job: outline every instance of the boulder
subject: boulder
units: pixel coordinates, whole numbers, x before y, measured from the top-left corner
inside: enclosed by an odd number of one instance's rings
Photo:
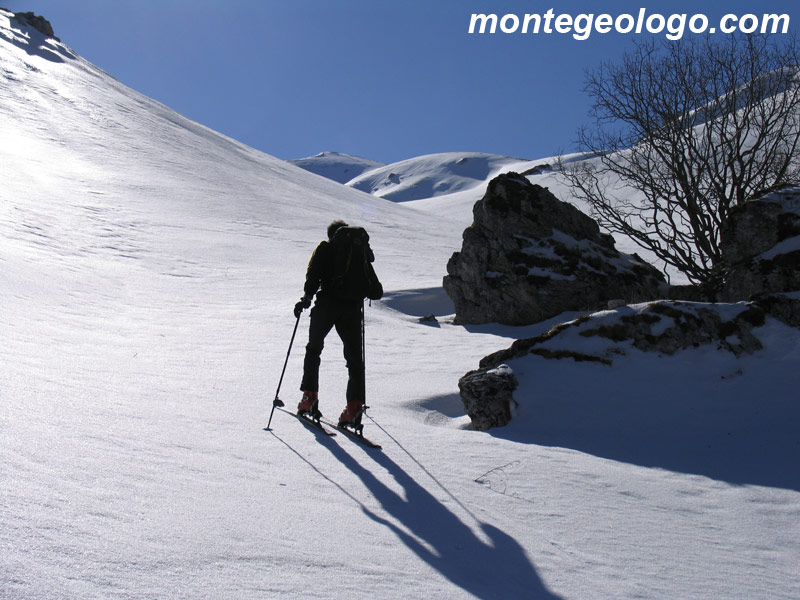
[[[606,306],[609,301],[621,299],[628,303],[658,298],[665,284],[662,274],[635,255],[622,254],[615,249],[613,238],[601,232],[596,222],[570,204],[560,201],[546,188],[532,184],[517,172],[497,176],[490,182],[484,196],[473,208],[474,223],[464,231],[462,251],[454,253],[448,263],[443,285],[455,306],[457,323],[480,323],[495,322],[511,325],[523,325],[538,322],[566,311],[593,310]]]
[[[511,407],[515,402],[512,395],[518,384],[511,368],[503,364],[495,367],[484,368],[469,372],[460,379],[458,384],[465,409],[472,422],[473,428],[477,430],[485,430],[495,427],[506,425],[511,419]]]
[[[733,209],[720,228],[720,244],[721,260],[716,274],[719,289],[717,299],[723,301],[735,301],[749,299],[761,295],[796,291],[800,290],[800,187],[786,187],[761,198],[747,202]]]
[[[776,294],[761,296],[757,297],[756,301],[759,306],[763,307],[769,315],[791,327],[800,328],[800,292],[796,292],[792,294]]]

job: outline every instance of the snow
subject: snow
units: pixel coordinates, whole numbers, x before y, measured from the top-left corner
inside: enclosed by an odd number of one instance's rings
[[[800,216],[800,186],[794,185],[787,185],[775,191],[766,194],[757,199],[762,201],[773,202],[781,205],[784,211],[792,212]]]
[[[480,194],[485,190],[485,183],[496,175],[513,170],[520,165],[526,164],[530,161],[501,156],[479,153],[442,153],[417,157],[371,170],[349,181],[346,185],[379,197],[399,202],[404,202],[441,196],[481,187]]]
[[[668,358],[631,352],[608,366],[531,357],[509,362],[520,382],[517,417],[506,429],[472,432],[458,400],[457,380],[487,354],[550,328],[556,320],[528,327],[455,326],[441,280],[482,184],[447,196],[398,204],[339,185],[210,131],[126,87],[58,43],[21,27],[0,12],[0,347],[0,597],[12,600],[32,598],[606,598],[798,598],[800,549],[800,479],[796,463],[798,332],[771,320],[758,332],[767,349],[744,359],[703,347]],[[332,218],[344,218],[369,230],[387,297],[366,308],[366,358],[371,412],[365,430],[385,450],[369,451],[344,437],[320,438],[281,413],[275,414],[271,433],[264,430],[294,325],[292,307],[301,294],[306,262]],[[321,409],[332,417],[343,407],[345,371],[338,339],[333,334],[323,355]],[[296,400],[308,319],[303,315],[280,394],[290,406]],[[435,313],[438,323],[417,321]]]
[[[311,157],[296,159],[288,162],[314,173],[343,184],[368,171],[384,166],[384,164],[360,157],[334,152],[323,152]]]
[[[788,186],[775,192],[770,193],[760,198],[760,200],[777,203],[781,205],[783,211],[793,213],[800,216],[800,187],[796,186]],[[800,251],[800,236],[794,236],[781,241],[766,252],[756,257],[756,260],[772,260],[781,255]]]

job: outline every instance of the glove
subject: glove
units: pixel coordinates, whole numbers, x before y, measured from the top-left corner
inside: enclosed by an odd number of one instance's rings
[[[296,318],[299,318],[303,310],[310,307],[311,303],[311,297],[305,296],[294,306],[294,314]]]

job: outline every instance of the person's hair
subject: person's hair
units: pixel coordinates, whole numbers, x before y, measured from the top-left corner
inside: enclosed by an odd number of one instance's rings
[[[328,226],[327,231],[328,240],[332,240],[337,230],[348,225],[345,221],[341,220],[335,220]]]

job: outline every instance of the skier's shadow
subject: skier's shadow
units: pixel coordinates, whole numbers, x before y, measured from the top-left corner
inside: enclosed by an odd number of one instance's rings
[[[337,443],[322,443],[328,450],[360,479],[382,507],[397,523],[376,514],[362,504],[362,509],[370,519],[387,527],[414,553],[449,580],[474,596],[485,599],[508,598],[553,599],[561,598],[545,587],[526,552],[514,538],[494,526],[479,522],[480,528],[491,542],[485,542],[468,526],[386,454],[381,452],[370,452],[370,457],[379,465],[386,469],[405,492],[405,498],[384,484]]]

